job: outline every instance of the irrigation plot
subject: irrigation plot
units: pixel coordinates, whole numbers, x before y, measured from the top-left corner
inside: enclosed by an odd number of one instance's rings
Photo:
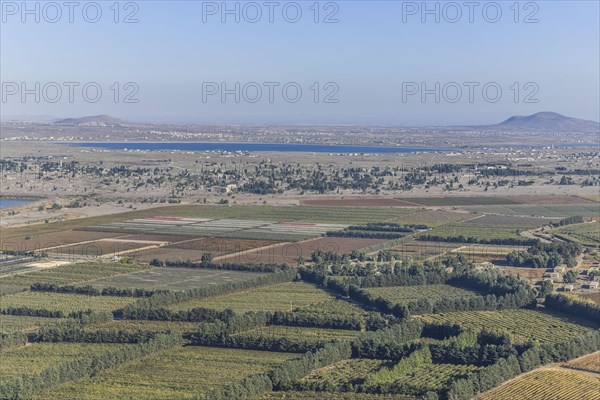
[[[323,235],[328,231],[344,229],[346,225],[332,224],[302,223],[288,222],[273,222],[257,220],[225,219],[214,220],[195,218],[154,217],[87,227],[88,230],[104,232],[113,232],[139,234],[187,236],[198,237],[215,237],[257,240],[296,241]]]
[[[98,279],[84,282],[80,285],[89,285],[100,289],[108,287],[115,287],[121,289],[133,289],[138,288],[152,290],[186,290],[205,287],[230,282],[242,281],[252,279],[265,274],[245,272],[220,270],[197,269],[175,268],[151,268],[149,269],[112,277]]]

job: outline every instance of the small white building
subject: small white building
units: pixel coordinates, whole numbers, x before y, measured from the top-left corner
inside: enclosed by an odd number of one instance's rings
[[[563,291],[566,292],[572,292],[574,289],[574,285],[572,284],[568,284],[563,287]]]
[[[587,282],[584,286],[589,289],[598,289],[600,286],[600,282],[596,281],[589,281],[591,282]]]

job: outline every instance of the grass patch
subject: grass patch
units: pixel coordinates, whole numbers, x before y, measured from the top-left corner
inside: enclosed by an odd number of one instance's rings
[[[473,297],[478,296],[478,293],[468,290],[445,284],[439,284],[435,285],[403,286],[378,287],[362,289],[369,293],[378,297],[383,298],[397,304],[405,305],[411,302],[421,299],[440,300],[450,298]]]
[[[27,332],[31,332],[43,326],[57,322],[57,319],[53,318],[49,318],[25,316],[4,315],[0,315],[0,333]]]
[[[133,264],[109,263],[78,263],[59,266],[42,270],[39,270],[3,278],[0,279],[0,294],[6,294],[19,292],[29,288],[34,283],[41,282],[61,285],[72,284],[94,279],[124,274],[149,268],[148,266]]]
[[[92,296],[73,294],[38,292],[28,291],[9,295],[2,297],[1,305],[2,309],[23,307],[28,307],[34,309],[44,309],[52,311],[60,311],[66,314],[73,312],[85,311],[89,309],[98,312],[110,312],[122,308],[136,300],[135,298],[127,297],[97,296]]]
[[[287,360],[299,356],[293,354],[258,351],[187,346],[169,351],[137,361],[115,369],[106,371],[93,378],[69,383],[44,393],[38,400],[51,398],[56,399],[100,400],[108,399],[119,400],[139,399],[150,400],[168,400],[190,399],[212,387],[225,384],[238,382],[250,375],[266,372]]]
[[[219,310],[230,309],[241,313],[249,311],[291,311],[298,307],[306,306],[332,300],[333,296],[311,284],[296,282],[289,282],[269,286],[265,286],[217,296],[193,300],[186,302],[175,304],[169,307],[174,311],[185,310],[197,307],[210,308]]]
[[[87,354],[102,353],[108,350],[124,348],[130,345],[116,344],[63,343],[36,343],[24,347],[14,348],[9,348],[0,352],[0,356],[2,360],[0,363],[0,383],[15,377],[21,376],[32,375],[40,372],[47,368],[63,362],[75,360],[80,358],[82,354]]]
[[[547,369],[543,370],[535,371],[498,388],[492,390],[480,396],[479,400],[545,400],[549,399],[556,400],[571,400],[575,399],[600,400],[600,384],[596,378],[572,371],[562,370]]]
[[[414,316],[426,322],[458,324],[463,327],[477,330],[484,329],[508,332],[516,342],[526,342],[530,340],[541,343],[553,343],[567,341],[572,337],[598,328],[598,325],[587,321],[569,317],[563,314],[554,313],[547,311],[516,309],[517,310],[487,311],[455,312],[438,314],[430,314]]]
[[[238,336],[251,337],[258,340],[262,338],[269,338],[274,339],[285,338],[294,341],[329,342],[334,341],[349,341],[354,339],[362,333],[358,331],[335,329],[309,328],[301,327],[273,326],[265,326],[245,332],[237,334]]]

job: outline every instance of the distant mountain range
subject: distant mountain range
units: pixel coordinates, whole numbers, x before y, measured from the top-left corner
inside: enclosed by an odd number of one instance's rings
[[[128,126],[133,125],[132,123],[116,118],[106,115],[99,115],[97,116],[89,116],[77,118],[70,118],[57,120],[52,122],[55,125],[82,126],[80,127],[93,127]]]
[[[588,133],[600,133],[600,123],[592,121],[569,117],[553,112],[540,112],[526,116],[513,116],[500,123],[491,125],[480,126],[476,126],[477,128],[501,131],[547,132]],[[130,122],[107,115],[100,115],[96,116],[87,116],[79,118],[71,118],[56,120],[51,123],[54,125],[74,126],[83,127],[129,127],[147,125],[143,124]],[[471,129],[475,126],[466,126],[462,127]]]
[[[536,131],[560,131],[576,133],[581,132],[587,133],[600,132],[600,123],[592,121],[569,117],[553,112],[538,112],[538,113],[526,116],[513,116],[502,122],[490,127],[509,130]]]

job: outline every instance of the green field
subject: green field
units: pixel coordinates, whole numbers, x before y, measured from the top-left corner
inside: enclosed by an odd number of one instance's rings
[[[158,332],[164,332],[171,331],[183,334],[195,332],[198,328],[198,323],[194,322],[166,321],[131,320],[114,320],[109,322],[85,326],[87,330],[108,329],[131,330],[144,330]]]
[[[600,223],[596,222],[591,223],[587,223],[567,225],[556,229],[553,232],[567,239],[578,242],[584,245],[596,247],[600,245]]]
[[[347,341],[355,339],[362,332],[349,330],[335,329],[309,328],[299,327],[277,326],[265,326],[237,334],[238,336],[251,337],[255,339],[266,338],[270,338],[274,339],[281,338],[285,338],[294,341],[326,342],[335,341]]]
[[[261,273],[256,273],[222,270],[177,268],[160,268],[154,267],[147,269],[133,272],[129,274],[97,279],[86,283],[100,289],[108,287],[114,287],[122,289],[132,289],[139,288],[151,290],[186,290],[211,286],[231,282],[235,282],[253,279],[265,275]]]
[[[428,299],[433,301],[448,298],[474,297],[479,295],[478,293],[468,290],[445,284],[440,284],[436,285],[401,286],[365,288],[364,290],[373,295],[390,301],[397,304],[405,305],[413,301],[421,299]]]
[[[598,204],[588,204],[551,205],[499,205],[477,206],[470,206],[464,207],[469,211],[481,213],[489,213],[511,215],[518,215],[542,217],[557,218],[564,218],[570,216],[577,216],[577,215],[594,217],[598,215]]]
[[[400,391],[413,390],[420,392],[435,391],[445,388],[453,381],[460,378],[465,377],[482,368],[472,365],[442,364],[430,363],[414,369],[409,373],[395,379],[391,386],[399,388]]]
[[[49,318],[25,316],[0,315],[0,333],[27,332],[35,331],[38,328],[49,324],[56,323],[57,319],[53,318]],[[1,300],[0,304],[3,304]]]
[[[111,263],[79,263],[77,264],[70,264],[22,274],[6,277],[0,279],[0,293],[4,294],[15,293],[27,289],[34,283],[42,282],[62,285],[76,283],[94,279],[124,274],[149,268],[148,266],[133,264]]]
[[[135,298],[129,297],[97,296],[92,296],[73,294],[38,292],[29,291],[3,296],[1,299],[1,309],[24,307],[35,309],[44,309],[52,311],[61,311],[66,314],[73,312],[85,311],[90,309],[97,312],[110,312],[122,308],[136,300]]]
[[[597,377],[589,376],[578,372],[565,370],[551,369],[544,369],[535,371],[531,373],[513,380],[507,384],[487,392],[478,398],[482,400],[573,400],[577,399],[594,400],[600,400],[600,383]]]
[[[414,210],[403,208],[377,207],[341,207],[337,208],[312,206],[267,206],[240,205],[231,207],[215,206],[181,206],[168,208],[168,215],[182,217],[207,218],[215,218],[254,219],[272,221],[297,221],[319,223],[331,223],[354,224],[382,221],[408,214],[415,212]],[[165,215],[167,211],[158,210],[152,215]]]
[[[0,365],[0,383],[11,378],[27,375],[32,375],[40,372],[47,368],[60,363],[80,358],[82,354],[86,354],[101,353],[108,350],[116,350],[130,345],[116,344],[99,344],[77,343],[35,343],[28,346],[3,350],[0,353],[1,360]]]
[[[493,225],[471,224],[464,222],[460,223],[451,223],[434,228],[424,233],[424,235],[432,235],[446,237],[464,236],[465,237],[474,237],[478,239],[499,239],[516,238],[523,239],[518,233],[519,230],[526,230],[522,227],[514,226],[499,226]]]
[[[472,213],[438,210],[431,210],[427,209],[427,210],[405,215],[388,221],[401,224],[424,224],[430,227],[434,227],[454,222],[460,222],[475,217],[476,215]]]
[[[250,375],[266,372],[283,362],[298,355],[283,353],[187,346],[129,363],[116,369],[103,372],[94,378],[68,383],[42,394],[38,399],[101,400],[107,399],[116,400],[142,399],[147,400],[167,400],[191,399],[196,395],[214,386],[237,382]]]
[[[300,306],[295,308],[294,311],[304,313],[324,314],[345,315],[350,315],[360,317],[365,316],[369,313],[358,305],[342,299],[332,299],[334,298],[321,302],[305,306]]]
[[[336,400],[417,400],[417,397],[407,396],[399,394],[395,395],[380,395],[360,393],[327,393],[325,394],[321,392],[297,392],[291,391],[289,392],[272,392],[267,394],[260,398],[262,400]]]
[[[217,309],[218,310],[230,309],[241,313],[249,311],[291,311],[297,307],[306,306],[331,300],[333,296],[311,284],[296,282],[290,282],[275,285],[259,287],[251,289],[207,298],[197,299],[186,302],[175,304],[169,307],[173,311],[185,310],[197,307]]]
[[[525,342],[530,340],[542,343],[552,343],[565,341],[573,336],[587,332],[599,326],[587,321],[573,318],[560,314],[536,310],[516,309],[517,310],[488,311],[456,312],[447,313],[420,315],[415,317],[427,322],[458,324],[465,328],[471,328],[476,330],[483,329],[508,332],[516,342]]]
[[[520,203],[511,199],[493,196],[474,196],[472,197],[426,197],[404,198],[400,198],[400,200],[407,201],[427,206],[460,206],[483,205],[495,205],[518,204]]]
[[[307,376],[301,379],[299,383],[304,387],[314,390],[323,390],[335,392],[342,391],[352,391],[353,387],[363,384],[366,378],[371,374],[392,363],[388,361],[365,359],[352,359],[350,360],[344,360],[334,364],[316,370],[312,372]]]

